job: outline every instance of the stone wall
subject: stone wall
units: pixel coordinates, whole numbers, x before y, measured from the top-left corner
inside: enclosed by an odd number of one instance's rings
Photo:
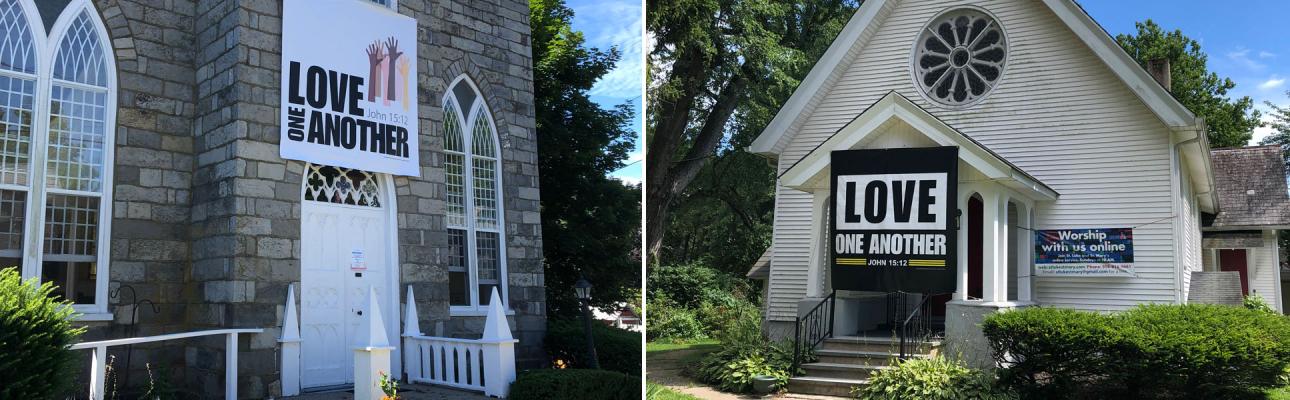
[[[301,162],[282,160],[278,155],[279,77],[282,18],[279,0],[94,0],[111,33],[118,66],[119,98],[110,286],[130,285],[140,298],[157,302],[162,313],[141,310],[137,327],[126,324],[130,311],[121,299],[111,301],[117,322],[96,324],[88,339],[225,327],[267,328],[263,334],[242,336],[240,396],[250,398],[280,396],[276,342],[288,284],[299,282]],[[520,340],[517,355],[523,368],[541,365],[545,315],[533,92],[527,2],[516,0],[458,3],[400,0],[400,13],[418,18],[421,178],[396,178],[400,270],[403,283],[415,286],[424,332],[476,338],[482,329],[483,317],[451,317],[448,308],[445,221],[445,179],[442,164],[441,100],[448,83],[465,73],[478,85],[496,121],[500,142],[507,239],[509,306],[515,313],[510,322]],[[164,360],[176,366],[193,393],[220,393],[223,382],[223,338],[213,337],[155,348],[135,348],[135,362]]]

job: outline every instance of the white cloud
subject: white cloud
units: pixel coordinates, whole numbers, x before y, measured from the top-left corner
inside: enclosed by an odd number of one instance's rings
[[[1264,91],[1277,89],[1283,87],[1287,79],[1274,75],[1273,76],[1259,84],[1258,87],[1259,89]]]
[[[626,162],[628,163],[641,162],[644,158],[644,152],[638,149],[630,154]]]
[[[636,176],[626,176],[614,175],[610,178],[616,179],[624,183],[631,185],[636,185],[641,183],[641,178]]]
[[[1259,71],[1264,69],[1267,66],[1250,58],[1250,49],[1238,48],[1238,50],[1226,53],[1227,58],[1251,70]],[[1266,52],[1260,52],[1259,55],[1261,55]]]
[[[1274,131],[1272,127],[1266,126],[1254,128],[1252,137],[1248,143],[1248,145],[1258,145],[1261,140],[1266,137],[1271,135]],[[1265,114],[1260,118],[1260,122],[1269,123],[1273,121],[1273,117],[1269,115]]]
[[[625,99],[634,99],[641,95],[644,69],[642,46],[643,17],[640,3],[624,1],[612,2],[578,2],[582,4],[569,4],[575,11],[574,21],[575,29],[582,30],[588,46],[595,47],[605,50],[612,46],[617,47],[620,52],[621,57],[614,69],[604,76],[594,85],[588,94]],[[636,100],[637,106],[641,102]]]
[[[1259,59],[1275,58],[1277,54],[1266,51],[1259,51],[1258,55],[1257,55]]]

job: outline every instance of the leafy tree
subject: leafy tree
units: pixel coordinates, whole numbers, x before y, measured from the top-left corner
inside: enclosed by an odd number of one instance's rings
[[[687,193],[687,188],[702,174],[734,172],[764,175],[764,180],[755,183],[763,188],[773,187],[773,169],[745,154],[738,156],[739,167],[707,169],[713,158],[739,153],[762,130],[859,6],[857,0],[647,0],[646,25],[654,40],[650,60],[647,123],[646,233],[648,250],[652,260],[659,260],[668,224],[676,221],[668,216],[673,207],[683,207],[690,199],[731,200],[730,193],[721,197],[696,192]],[[774,190],[741,190],[739,196],[768,197]],[[749,212],[732,207],[726,213]],[[726,176],[712,176],[718,182]]]
[[[1136,23],[1137,35],[1120,34],[1115,37],[1116,42],[1144,68],[1149,60],[1167,58],[1170,62],[1171,94],[1196,115],[1203,117],[1208,127],[1208,136],[1211,147],[1216,148],[1245,146],[1251,138],[1253,129],[1259,126],[1260,113],[1253,109],[1253,101],[1247,96],[1232,100],[1227,97],[1228,91],[1236,85],[1231,79],[1221,77],[1207,69],[1207,55],[1202,51],[1198,42],[1182,34],[1180,30],[1167,32],[1150,19],[1144,22]]]
[[[1270,114],[1271,120],[1268,125],[1274,132],[1260,141],[1260,145],[1277,145],[1281,147],[1288,166],[1290,166],[1290,105],[1286,106],[1280,106],[1268,101],[1264,101],[1265,105],[1271,110]],[[1290,98],[1290,91],[1286,91],[1286,95]]]
[[[573,292],[574,283],[582,276],[594,284],[593,305],[607,307],[623,301],[639,302],[639,253],[634,253],[639,247],[640,189],[610,178],[608,174],[622,167],[633,147],[634,132],[629,128],[634,114],[628,103],[608,110],[591,101],[588,92],[596,81],[613,69],[620,56],[617,49],[602,50],[585,47],[583,34],[572,29],[573,12],[560,0],[530,0],[535,86],[535,107],[538,136],[542,226],[546,296],[549,314],[554,317],[578,315],[578,304]]]

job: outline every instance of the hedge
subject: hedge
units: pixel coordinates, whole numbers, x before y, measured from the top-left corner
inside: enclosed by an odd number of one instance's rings
[[[576,369],[547,369],[528,371],[520,374],[510,389],[510,400],[561,400],[565,399],[590,400],[641,400],[641,378],[611,371]]]
[[[642,365],[642,335],[638,333],[608,326],[593,321],[592,328],[598,361],[602,370],[614,371],[633,376],[640,376]],[[553,366],[573,368],[591,368],[587,363],[584,325],[581,320],[571,319],[569,320],[551,320],[548,324],[544,345]]]
[[[1230,398],[1257,397],[1260,390],[1277,386],[1279,378],[1290,365],[1290,319],[1239,307],[1189,304],[1185,305],[1142,305],[1121,313],[1109,314],[1040,307],[997,313],[986,318],[982,329],[1000,366],[1000,382],[1016,390],[1027,398]]]

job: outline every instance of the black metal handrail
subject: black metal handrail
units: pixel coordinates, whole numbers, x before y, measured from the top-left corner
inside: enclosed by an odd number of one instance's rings
[[[892,316],[904,316],[894,327],[899,339],[899,358],[903,360],[908,359],[913,353],[916,343],[912,338],[925,336],[928,332],[930,321],[930,305],[928,301],[932,296],[928,293],[922,293],[917,303],[911,308],[907,306],[911,301],[910,295],[917,293],[894,292],[889,295],[889,302],[894,296],[895,308],[901,312]]]
[[[793,361],[792,367],[794,371],[801,365],[801,357],[804,350],[813,349],[825,339],[832,337],[833,331],[836,291],[833,291],[804,315],[795,318],[795,331]]]

